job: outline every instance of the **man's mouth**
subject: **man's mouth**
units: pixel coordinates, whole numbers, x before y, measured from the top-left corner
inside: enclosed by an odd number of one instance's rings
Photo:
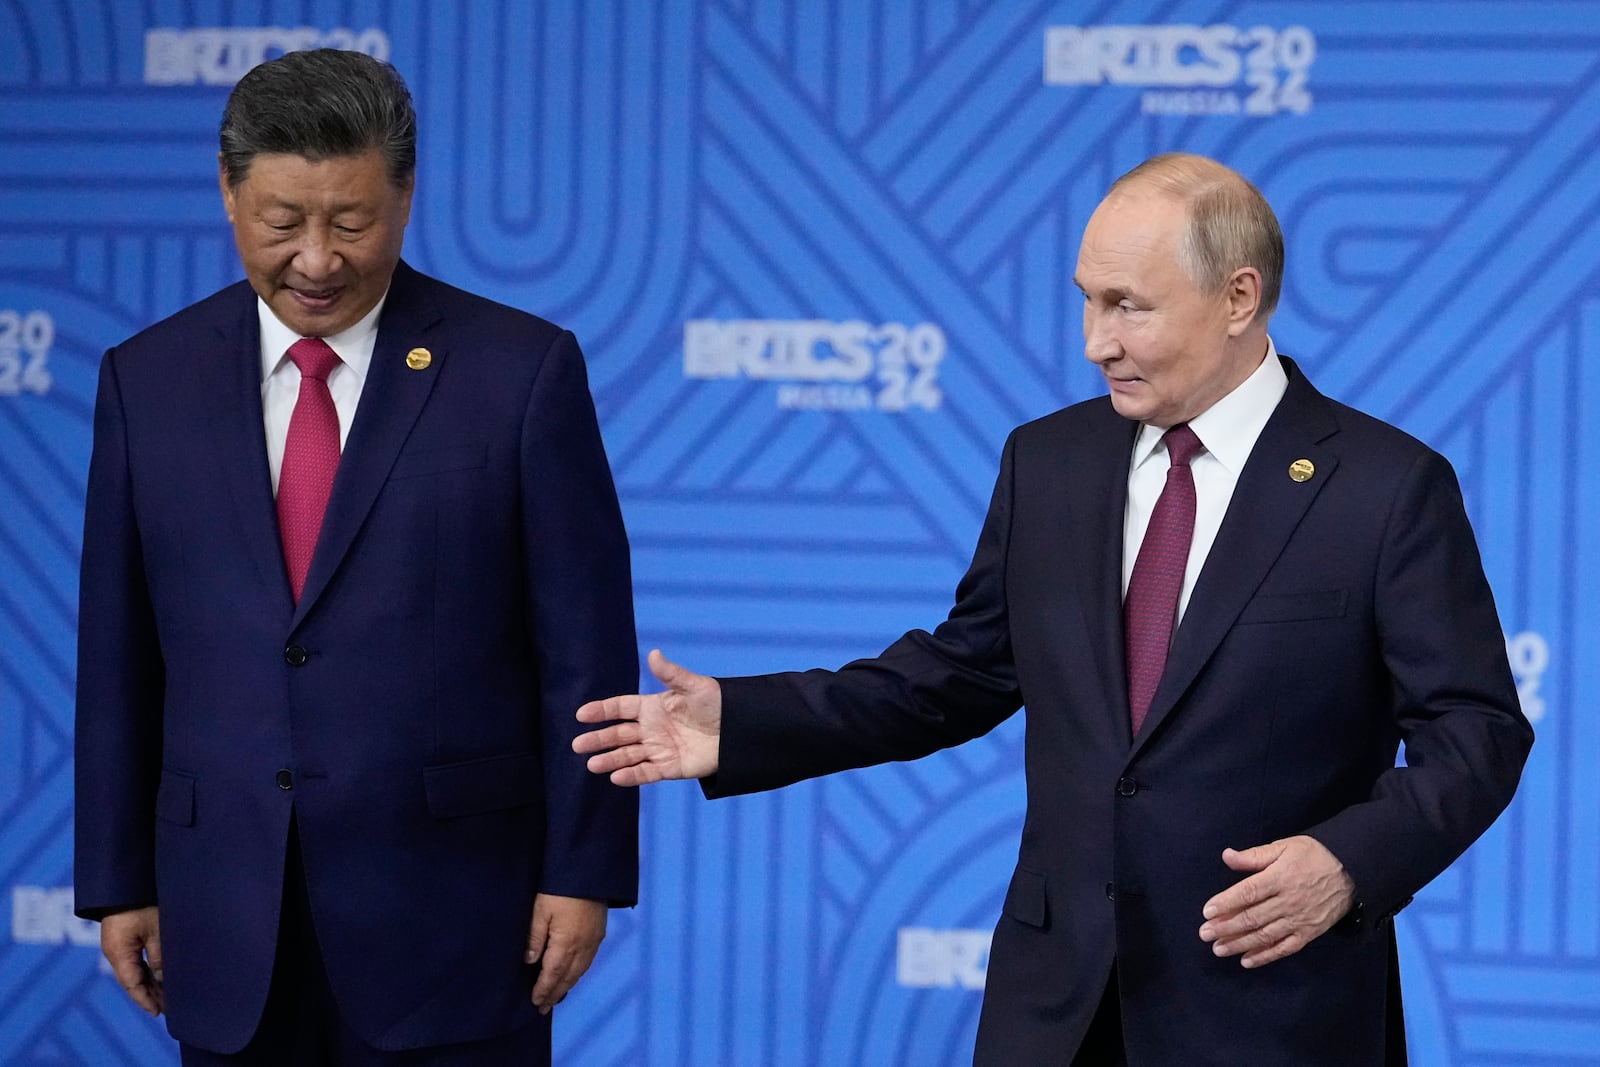
[[[289,291],[300,305],[310,310],[321,310],[332,306],[338,299],[342,292],[342,287],[332,287],[319,289],[300,287],[290,287]]]

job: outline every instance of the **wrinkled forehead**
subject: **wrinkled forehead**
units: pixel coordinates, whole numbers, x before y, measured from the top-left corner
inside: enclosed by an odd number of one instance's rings
[[[1148,270],[1162,263],[1177,264],[1179,250],[1187,224],[1187,207],[1180,198],[1158,191],[1135,187],[1115,190],[1095,210],[1085,228],[1078,259],[1078,283],[1081,287],[1090,276]]]
[[[1112,241],[1125,236],[1142,238],[1160,236],[1172,239],[1181,238],[1188,221],[1188,206],[1185,200],[1176,194],[1152,186],[1135,184],[1116,189],[1105,197],[1092,214],[1085,231],[1086,240],[1092,235],[1101,241]]]

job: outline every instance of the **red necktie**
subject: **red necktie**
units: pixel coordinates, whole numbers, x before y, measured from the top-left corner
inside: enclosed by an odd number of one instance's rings
[[[301,373],[299,392],[287,432],[277,498],[277,508],[285,561],[295,599],[298,603],[314,552],[340,458],[339,417],[327,384],[327,376],[341,363],[337,354],[320,338],[304,338],[292,345],[289,354]]]
[[[1191,545],[1196,511],[1196,494],[1190,462],[1204,447],[1186,423],[1169,428],[1163,439],[1170,459],[1166,483],[1153,511],[1132,572],[1124,607],[1126,665],[1132,734],[1138,736],[1165,665]]]

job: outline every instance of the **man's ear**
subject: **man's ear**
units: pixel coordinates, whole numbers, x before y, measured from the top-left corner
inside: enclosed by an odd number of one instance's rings
[[[414,174],[408,177],[402,192],[402,200],[400,208],[402,216],[402,225],[407,225],[409,221],[413,194],[415,186],[415,178]]]
[[[1244,333],[1254,321],[1261,304],[1261,278],[1258,270],[1252,267],[1242,267],[1233,272],[1225,284],[1224,290],[1228,305],[1228,336],[1237,337]]]
[[[233,223],[235,218],[236,202],[235,192],[228,179],[228,170],[219,153],[219,183],[226,215],[229,222]]]

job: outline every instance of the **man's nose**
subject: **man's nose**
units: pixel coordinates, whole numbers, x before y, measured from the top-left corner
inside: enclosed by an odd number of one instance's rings
[[[339,263],[339,257],[331,242],[330,234],[318,227],[309,227],[303,235],[294,262],[296,269],[310,281],[326,280],[335,272]]]
[[[1083,327],[1085,342],[1085,357],[1099,366],[1121,355],[1121,347],[1114,330],[1104,315],[1086,304],[1083,313]]]

